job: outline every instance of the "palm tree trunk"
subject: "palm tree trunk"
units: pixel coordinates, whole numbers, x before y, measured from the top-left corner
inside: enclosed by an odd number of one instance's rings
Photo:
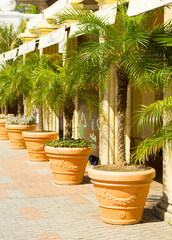
[[[8,113],[8,105],[6,104],[4,108],[4,114],[7,115]]]
[[[23,102],[23,96],[21,93],[18,97],[18,116],[21,117],[22,116]]]
[[[40,104],[39,107],[39,125],[38,130],[42,132],[43,130],[43,108]]]
[[[128,84],[129,82],[128,77],[125,73],[122,68],[118,68],[117,71],[118,90],[117,97],[117,124],[118,128],[117,137],[117,158],[115,164],[122,166],[126,165],[125,148],[125,120],[127,104],[127,96]]]
[[[66,137],[71,138],[72,138],[72,121],[75,108],[75,106],[72,99],[69,96],[66,100],[66,101],[64,109],[64,115],[66,120],[66,124],[65,129]]]
[[[1,103],[1,114],[5,113],[4,112],[4,107]]]

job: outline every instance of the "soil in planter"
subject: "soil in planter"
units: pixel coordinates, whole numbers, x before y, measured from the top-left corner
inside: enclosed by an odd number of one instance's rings
[[[118,172],[129,172],[144,171],[149,169],[151,168],[147,166],[133,165],[120,166],[114,165],[102,165],[94,167],[95,168],[98,170],[103,171]]]

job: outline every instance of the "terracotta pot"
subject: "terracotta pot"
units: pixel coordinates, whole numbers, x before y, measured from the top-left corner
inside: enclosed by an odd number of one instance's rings
[[[5,119],[5,114],[0,114],[0,119]]]
[[[25,149],[26,147],[24,140],[22,136],[22,132],[25,131],[29,131],[34,130],[36,126],[34,125],[6,125],[6,129],[8,133],[8,135],[12,149]]]
[[[51,169],[53,174],[54,180],[56,184],[78,184],[82,182],[83,182],[83,178],[85,170],[88,160],[88,158],[92,151],[92,148],[58,148],[60,147],[54,148],[55,147],[46,146],[45,148],[45,152],[46,152],[48,157],[49,157]]]
[[[49,160],[45,152],[45,148],[44,143],[49,141],[50,140],[56,140],[59,134],[58,132],[23,132],[23,137],[25,141],[29,156],[30,160],[33,161],[47,161]]]
[[[152,168],[148,168],[147,170],[132,172],[123,172],[105,171],[96,166],[88,170],[88,174],[92,181],[94,185],[95,191],[97,198],[103,222],[114,224],[132,224],[137,223],[141,221],[145,203],[149,190],[150,184],[155,176],[155,170]]]
[[[8,140],[9,139],[7,131],[5,127],[6,121],[8,120],[4,119],[0,119],[0,140]]]

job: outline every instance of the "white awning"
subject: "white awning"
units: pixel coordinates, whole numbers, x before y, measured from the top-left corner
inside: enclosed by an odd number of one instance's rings
[[[108,7],[101,9],[95,12],[94,14],[99,17],[105,17],[108,21],[109,24],[114,24],[116,19],[117,7],[117,1],[116,3],[109,5],[108,6]],[[72,22],[70,28],[69,37],[79,30],[84,25],[78,25],[78,22],[76,21],[74,22]]]
[[[19,56],[30,52],[35,51],[36,40],[35,39],[26,43],[24,43],[24,44],[19,46],[19,53],[18,54]]]
[[[40,37],[39,42],[39,44],[38,49],[42,49],[47,47],[58,43],[63,41],[64,40],[65,32],[65,26],[62,27],[46,35]]]
[[[104,8],[99,10],[94,13],[96,16],[106,18],[109,24],[114,24],[116,19],[117,9],[117,2],[116,2],[112,4],[107,6],[107,7]]]
[[[172,2],[172,0],[129,0],[129,5],[128,10],[127,12],[128,16],[133,16],[150,10],[163,6]]]
[[[33,18],[29,21],[27,23],[27,29],[35,29],[38,24],[43,20],[43,14],[42,13],[37,16]]]
[[[16,57],[17,53],[17,48],[12,50],[11,50],[7,52],[5,52],[5,60],[4,58],[5,62],[7,60],[14,59]]]
[[[51,6],[44,10],[44,19],[47,19],[54,16],[56,14],[62,9],[66,6],[67,6],[68,1],[66,0],[58,0],[58,1],[51,5]]]

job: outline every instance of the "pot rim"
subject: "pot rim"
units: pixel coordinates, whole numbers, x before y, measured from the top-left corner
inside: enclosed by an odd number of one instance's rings
[[[155,176],[155,169],[150,167],[151,168],[140,171],[121,172],[115,171],[105,171],[96,169],[96,167],[91,167],[88,171],[88,175],[93,181],[94,183],[94,180],[101,181],[105,181],[114,182],[112,181],[119,182],[134,182],[132,181],[145,182],[146,184],[147,180],[149,183]]]
[[[88,149],[94,149],[92,147],[78,148],[79,147],[75,148],[76,147],[71,148],[67,147],[69,148],[63,147],[57,147],[49,146],[45,146],[45,148],[50,150],[50,149],[54,150],[53,149],[58,151],[58,150],[62,151],[60,150],[67,150],[65,151],[69,150],[67,151],[74,150],[82,150],[85,149],[83,150]]]
[[[12,129],[23,129],[24,127],[24,129],[36,127],[36,125],[32,124],[34,125],[16,125],[10,124],[6,124],[6,128],[9,129],[7,128]]]
[[[22,136],[23,134],[23,137],[27,139],[28,138],[35,138],[33,139],[42,138],[49,138],[49,136],[52,136],[57,135],[58,138],[59,134],[59,133],[55,131],[53,132],[45,132],[31,131],[23,131]]]

